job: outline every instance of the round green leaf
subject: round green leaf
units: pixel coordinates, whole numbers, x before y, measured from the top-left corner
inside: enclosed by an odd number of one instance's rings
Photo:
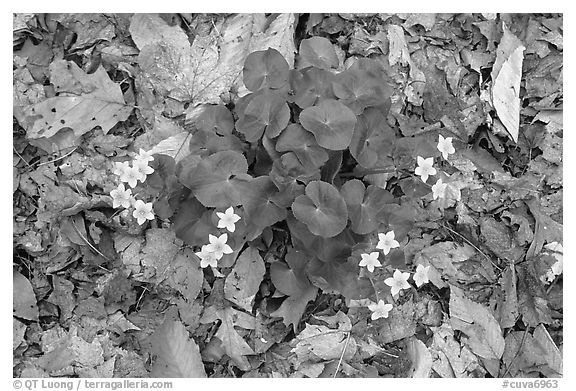
[[[246,88],[251,91],[255,91],[267,87],[273,89],[278,89],[284,86],[288,81],[289,69],[289,65],[280,52],[273,48],[269,48],[264,51],[257,51],[250,54],[245,61],[243,71],[243,78]]]
[[[312,181],[306,187],[305,194],[297,197],[292,204],[292,210],[296,218],[305,224],[312,233],[324,237],[333,237],[343,231],[346,226],[348,217],[348,213],[345,202],[341,195],[335,187],[325,182],[319,181]]]
[[[335,77],[331,72],[313,67],[300,70],[291,70],[289,79],[290,87],[294,94],[290,96],[293,102],[303,109],[314,105],[319,101],[327,99],[335,99],[336,97],[333,92],[332,83]]]
[[[391,86],[387,81],[389,78],[384,71],[380,64],[373,60],[366,59],[363,61],[357,61],[348,69],[336,75],[333,85],[335,95],[346,105],[352,109],[355,114],[360,114],[366,107],[379,106],[384,104],[390,97],[393,92]]]
[[[269,176],[261,176],[251,180],[245,188],[245,192],[243,195],[243,204],[247,220],[251,223],[263,228],[271,225],[286,218],[286,208],[281,206],[277,199],[279,195],[278,189],[272,181]]]
[[[248,167],[247,161],[243,155],[234,151],[222,151],[211,155],[201,161],[191,170],[183,170],[183,174],[180,178],[181,182],[187,187],[191,189],[196,198],[206,207],[226,207],[238,205],[242,203],[242,195],[244,192],[244,185],[252,178],[246,174]]]
[[[387,191],[372,185],[370,185],[366,191],[364,184],[360,180],[355,179],[345,182],[341,189],[341,193],[344,198],[348,208],[348,212],[351,222],[351,228],[355,233],[362,234],[367,234],[377,229],[380,224],[380,220],[378,215],[385,205],[393,201],[393,196]]]
[[[308,169],[302,165],[296,156],[292,151],[284,154],[274,162],[269,176],[280,191],[282,201],[281,205],[290,206],[296,197],[304,193],[304,187],[303,183],[306,184],[312,180],[320,180],[320,169]]]
[[[299,221],[290,213],[286,219],[292,238],[292,242],[296,248],[303,251],[313,257],[316,257],[324,262],[340,262],[345,261],[350,256],[352,245],[363,239],[348,229],[345,229],[337,235],[333,237],[327,238],[315,235],[307,228],[306,224]]]
[[[222,105],[204,105],[200,108],[196,108],[186,117],[185,125],[188,126],[194,127],[205,132],[214,133],[221,136],[230,135],[234,127],[234,122],[232,114],[226,106]]]
[[[347,107],[341,103],[335,100],[330,99],[321,102],[318,106],[309,107],[302,111],[300,115],[300,122],[305,129],[313,133],[319,145],[325,148],[333,150],[342,150],[347,148],[350,144],[353,135],[356,122],[356,115]]]
[[[278,152],[282,152],[293,151],[302,165],[306,167],[317,168],[323,165],[328,159],[328,154],[325,149],[324,149],[318,145],[314,137],[299,124],[290,124],[282,133],[278,139],[275,147]]]
[[[286,102],[280,95],[268,90],[261,94],[257,95],[249,102],[236,125],[237,130],[245,135],[247,141],[251,142],[255,142],[259,140],[265,131],[268,138],[273,138],[279,135],[283,129],[287,127],[290,117],[290,111]]]
[[[331,43],[327,38],[321,37],[313,37],[311,38],[302,40],[300,44],[298,68],[302,69],[310,66],[314,66],[321,69],[326,69],[337,68],[339,63],[335,50]]]
[[[380,110],[373,108],[367,108],[358,118],[350,145],[350,152],[359,164],[365,168],[369,169],[374,168],[383,168],[390,167],[394,164],[391,157],[394,146],[395,136],[394,132],[388,125],[385,117]]]

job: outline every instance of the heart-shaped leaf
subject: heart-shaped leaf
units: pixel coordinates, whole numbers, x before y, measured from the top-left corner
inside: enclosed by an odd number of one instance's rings
[[[180,176],[181,182],[190,189],[199,201],[206,207],[226,207],[238,205],[242,203],[242,195],[244,192],[244,185],[251,180],[250,176],[246,174],[248,167],[246,159],[242,154],[234,151],[222,151],[211,155],[201,161],[191,170],[184,171]]]
[[[393,201],[393,196],[387,191],[371,185],[366,189],[362,181],[355,179],[346,182],[341,189],[341,193],[344,198],[348,208],[348,212],[351,222],[351,229],[358,234],[367,234],[375,230],[380,224],[378,217],[379,213],[386,204]]]
[[[380,110],[373,108],[367,108],[358,118],[350,145],[350,152],[359,164],[367,169],[376,168],[385,168],[393,166],[393,161],[391,157],[394,146],[395,136],[394,131],[387,125],[385,117]]]
[[[290,111],[284,98],[269,90],[268,90],[256,96],[248,103],[236,125],[237,130],[245,135],[247,141],[251,142],[255,142],[259,140],[264,132],[269,138],[273,138],[279,135],[282,130],[287,127],[290,117]]]
[[[192,111],[187,113],[185,122],[186,128],[191,127],[207,132],[212,132],[221,136],[230,135],[234,127],[234,120],[231,112],[224,105],[203,105],[193,109]]]
[[[375,61],[356,61],[350,68],[336,75],[333,85],[335,95],[356,114],[360,114],[366,107],[379,106],[383,105],[390,97],[392,93],[392,88],[387,82],[388,78],[382,67]]]
[[[313,234],[325,237],[333,237],[343,231],[346,226],[348,217],[348,213],[345,202],[341,195],[335,187],[325,182],[319,181],[312,181],[306,186],[305,195],[301,195],[296,198],[291,206],[295,217],[300,221],[304,223]]]
[[[256,91],[262,88],[279,89],[288,83],[289,69],[289,65],[280,52],[273,48],[269,48],[264,51],[257,51],[250,54],[245,61],[243,71],[243,80],[247,89],[251,91]]]
[[[325,148],[333,150],[342,150],[347,148],[350,144],[356,123],[356,115],[347,107],[341,103],[335,100],[329,99],[321,102],[316,106],[306,108],[300,115],[300,122],[305,129],[313,133],[319,145]]]
[[[219,231],[213,223],[211,219],[213,212],[205,208],[199,201],[191,196],[189,199],[181,203],[180,207],[174,216],[174,227],[177,237],[182,240],[187,244],[191,246],[199,246],[205,244],[209,234],[217,235]]]
[[[369,297],[374,294],[374,289],[369,279],[359,277],[358,266],[350,262],[322,262],[315,259],[310,262],[307,268],[307,273],[311,282],[325,293],[334,293],[341,294],[347,299],[360,299]]]
[[[292,240],[296,248],[304,252],[325,262],[344,261],[350,256],[352,246],[363,238],[346,228],[336,236],[328,238],[323,237],[312,234],[305,224],[299,221],[291,215],[288,215],[287,222],[292,236]]]
[[[286,218],[286,208],[282,206],[282,203],[277,200],[279,193],[278,189],[271,180],[269,176],[261,176],[251,180],[248,186],[245,187],[245,192],[243,195],[243,203],[246,214],[247,220],[258,227],[263,228],[271,225]]]
[[[288,251],[285,258],[286,263],[277,261],[270,264],[270,277],[274,286],[284,294],[292,296],[300,293],[309,287],[310,283],[305,273],[305,269],[308,259],[305,253],[292,247],[288,247]]]
[[[320,101],[327,99],[336,99],[332,86],[335,76],[331,72],[313,67],[300,70],[291,70],[289,79],[290,87],[294,93],[291,97],[291,101],[295,102],[299,107],[303,109],[314,105]]]
[[[331,42],[327,38],[321,37],[314,37],[302,40],[300,44],[298,67],[300,69],[312,66],[322,69],[326,69],[337,68],[339,63],[335,50]]]
[[[285,200],[282,205],[290,206],[296,197],[304,193],[304,185],[311,181],[320,179],[320,170],[304,167],[300,162],[294,152],[286,152],[278,160],[274,161],[270,175],[270,177],[279,190],[282,198]]]
[[[300,162],[304,167],[317,168],[323,165],[328,159],[328,153],[321,147],[317,143],[314,137],[301,126],[297,124],[290,124],[282,133],[278,139],[276,145],[276,150],[279,152],[293,151]]]

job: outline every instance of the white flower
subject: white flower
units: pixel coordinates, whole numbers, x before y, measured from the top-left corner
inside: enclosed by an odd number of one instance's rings
[[[224,213],[220,212],[216,212],[217,217],[218,215],[219,220],[217,228],[226,228],[229,232],[233,233],[235,230],[235,223],[241,219],[239,215],[235,215],[233,207],[229,207]]]
[[[127,161],[123,162],[115,162],[114,165],[113,173],[118,176],[121,177],[124,175],[127,170],[130,170],[130,163]]]
[[[145,181],[146,176],[153,173],[154,169],[148,165],[148,161],[144,160],[141,160],[135,159],[132,164],[133,168],[137,169],[144,178]]]
[[[138,224],[140,225],[144,224],[147,220],[154,220],[154,215],[152,211],[152,203],[145,203],[141,200],[136,200],[134,203],[135,210],[133,212],[133,217],[137,219]]]
[[[135,156],[135,161],[144,161],[147,163],[154,160],[154,158],[150,151],[145,151],[141,148],[140,147],[139,154]]]
[[[433,166],[433,159],[432,157],[425,159],[417,155],[417,162],[418,166],[415,170],[415,174],[421,176],[422,182],[426,182],[429,176],[436,174],[436,170]]]
[[[110,192],[110,194],[113,199],[113,208],[117,208],[121,206],[124,208],[130,208],[132,201],[131,189],[125,190],[124,184],[120,183],[118,187]]]
[[[561,243],[556,242],[552,242],[545,245],[544,248],[548,250],[551,254],[557,261],[553,264],[551,266],[546,273],[541,279],[543,282],[548,283],[552,282],[556,277],[558,275],[563,273],[563,247]]]
[[[406,272],[405,273],[401,272],[397,269],[393,272],[393,277],[388,278],[383,282],[387,285],[391,287],[391,293],[393,296],[399,293],[399,290],[411,288],[407,281],[410,276],[410,273]]]
[[[386,234],[378,233],[379,242],[376,246],[377,249],[382,249],[385,256],[389,253],[391,249],[399,247],[399,243],[395,240],[395,236],[394,231],[390,231]]]
[[[379,300],[379,301],[376,305],[376,303],[369,304],[368,307],[372,312],[371,319],[374,320],[381,318],[388,318],[388,314],[391,310],[393,308],[392,304],[385,304],[383,300]]]
[[[444,183],[443,182],[441,178],[437,180],[437,182],[432,187],[433,195],[433,199],[435,200],[439,198],[445,198],[446,194],[445,195],[448,184]]]
[[[200,264],[202,268],[206,268],[207,266],[216,267],[217,267],[217,259],[214,252],[209,251],[208,246],[209,245],[203,245],[200,252],[196,252],[195,254],[199,257],[201,261]]]
[[[219,237],[209,234],[209,242],[210,242],[207,246],[207,251],[214,253],[215,258],[218,260],[222,258],[224,254],[231,254],[233,251],[231,247],[227,243],[226,245],[227,239],[227,234],[225,233]]]
[[[439,135],[439,139],[438,143],[437,148],[442,154],[443,158],[447,160],[449,155],[455,153],[455,149],[452,144],[452,137],[447,137],[446,139],[441,135]]]
[[[413,279],[418,287],[422,286],[424,284],[429,282],[428,273],[430,266],[428,266],[424,267],[423,265],[419,264],[416,269],[416,273],[413,275]]]
[[[361,254],[361,260],[359,264],[359,266],[366,266],[369,271],[372,272],[374,271],[374,267],[377,267],[382,266],[378,259],[379,253],[377,252],[372,252],[369,254]]]
[[[138,181],[144,182],[146,178],[146,175],[142,174],[138,168],[134,167],[128,167],[123,173],[120,177],[120,180],[129,184],[129,186],[133,188],[136,187]]]

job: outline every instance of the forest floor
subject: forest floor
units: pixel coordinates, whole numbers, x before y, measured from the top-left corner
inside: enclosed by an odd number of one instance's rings
[[[13,268],[14,272],[13,373],[17,377],[562,377],[563,323],[562,227],[563,221],[563,17],[556,14],[160,14],[15,14],[13,62]],[[225,234],[232,253],[206,258],[202,245]],[[122,162],[143,161],[143,179],[134,187],[121,170]],[[420,174],[421,156],[436,158],[432,182]],[[375,68],[387,77],[387,88],[366,87]],[[372,271],[359,260],[377,252],[383,264]],[[240,220],[220,225],[228,205]],[[437,143],[449,135],[455,149],[444,152]],[[133,192],[130,200],[121,200],[120,180]],[[344,129],[348,111],[356,125],[353,134]],[[378,105],[365,102],[380,92],[386,96]],[[385,231],[396,234],[382,246]],[[391,307],[374,307],[381,297]],[[325,220],[314,217],[317,210],[326,212]],[[146,151],[154,157],[148,166]]]

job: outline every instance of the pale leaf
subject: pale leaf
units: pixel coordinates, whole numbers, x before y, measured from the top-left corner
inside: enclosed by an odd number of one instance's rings
[[[152,350],[156,357],[151,373],[151,377],[192,378],[203,378],[207,376],[201,359],[199,348],[195,341],[189,337],[188,332],[184,326],[180,321],[168,320],[152,335]]]
[[[522,74],[523,53],[525,49],[520,40],[511,33],[503,22],[503,35],[497,50],[497,55],[491,76],[493,81],[492,92],[492,100],[496,113],[510,135],[513,141],[518,142],[518,135],[520,115],[520,85]]]

